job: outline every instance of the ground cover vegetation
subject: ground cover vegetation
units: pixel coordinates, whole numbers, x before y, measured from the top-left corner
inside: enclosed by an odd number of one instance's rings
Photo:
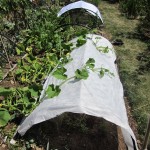
[[[149,33],[150,29],[149,25],[150,21],[148,16],[150,15],[149,8],[149,1],[138,1],[130,0],[126,1],[122,0],[112,5],[112,1],[109,3],[105,1],[101,1],[100,10],[102,10],[102,14],[104,19],[105,25],[104,31],[109,39],[113,41],[116,39],[122,40],[125,45],[119,46],[115,46],[118,58],[118,63],[121,80],[124,86],[125,94],[127,97],[132,108],[132,113],[136,120],[138,124],[138,130],[142,139],[145,132],[147,121],[147,117],[150,111],[150,97],[149,93],[150,77],[150,51],[149,47],[150,39]]]
[[[49,1],[46,2],[42,1],[34,1],[32,2],[24,0],[0,0],[0,22],[1,20],[0,29],[0,57],[1,61],[0,66],[0,113],[0,130],[3,135],[3,137],[7,135],[9,140],[11,138],[17,126],[14,124],[19,124],[22,118],[30,113],[40,102],[39,98],[44,80],[50,73],[58,79],[62,79],[62,84],[69,80],[66,75],[64,65],[71,61],[70,53],[75,46],[69,42],[71,38],[78,36],[78,39],[75,47],[79,47],[86,43],[86,39],[85,34],[89,32],[89,29],[78,27],[74,28],[69,26],[60,27],[60,18],[57,18],[57,13],[64,3],[58,1],[54,3]],[[149,17],[148,0],[142,0],[137,3],[135,1],[129,0],[127,2],[122,0],[118,8],[122,10],[122,15],[120,15],[117,5],[114,6],[102,1],[100,7],[106,25],[105,30],[111,39],[118,37],[124,40],[124,46],[118,48],[116,47],[118,57],[120,58],[119,71],[125,87],[125,92],[129,99],[133,109],[133,113],[137,120],[139,127],[139,131],[143,136],[146,123],[146,116],[150,109],[149,104],[150,102],[148,93],[149,83],[149,68],[150,62],[148,45],[140,40],[149,41]],[[75,71],[75,76],[72,78],[83,79],[88,78],[88,69],[95,71],[94,70],[94,60],[90,58],[82,68]],[[61,91],[60,86],[50,85],[46,91],[47,95],[51,98],[58,95]],[[106,74],[112,76],[114,75],[105,68],[98,68],[99,75],[102,77]],[[127,20],[124,15],[131,19],[138,17],[140,14],[140,25],[138,20]],[[8,123],[13,123],[13,127],[11,127],[11,131],[6,131]],[[97,48],[104,53],[109,52],[108,48]],[[100,1],[94,0],[93,3],[98,5]]]

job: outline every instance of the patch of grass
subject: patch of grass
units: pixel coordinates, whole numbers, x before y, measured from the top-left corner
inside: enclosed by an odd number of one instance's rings
[[[124,87],[125,96],[127,96],[130,104],[132,107],[132,112],[138,124],[138,128],[139,134],[143,137],[146,128],[147,120],[147,116],[150,111],[150,91],[149,93],[150,85],[150,74],[149,72],[145,73],[139,72],[138,70],[140,63],[141,62],[137,60],[137,55],[138,57],[139,53],[144,52],[147,48],[148,45],[137,38],[138,33],[136,29],[139,23],[139,20],[130,20],[126,18],[120,12],[117,4],[110,4],[105,1],[102,1],[100,5],[100,9],[102,13],[105,25],[104,32],[109,39],[110,40],[117,39],[121,39],[124,43],[124,45],[122,46],[115,47],[118,59],[118,64],[120,76]]]

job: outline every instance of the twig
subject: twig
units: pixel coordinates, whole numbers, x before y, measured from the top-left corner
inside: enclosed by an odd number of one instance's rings
[[[5,75],[4,75],[2,80],[0,80],[1,83],[8,75],[10,71],[11,73],[17,66],[17,64],[15,64],[12,68],[11,67]],[[27,55],[26,53],[21,59],[24,59]]]
[[[11,61],[10,60],[6,49],[3,41],[2,36],[0,36],[1,41],[6,55],[7,60],[11,69],[12,66]]]
[[[9,64],[10,70],[12,68],[12,64],[9,58],[7,51],[3,42],[2,36],[0,36],[1,41],[6,55],[7,59],[7,60]],[[12,74],[14,82],[15,83],[16,83],[14,75]]]
[[[8,76],[9,72],[13,71],[16,67],[18,65],[16,64],[3,76],[3,79],[1,80],[0,81],[1,82]]]
[[[0,35],[6,38],[7,39],[16,46],[17,46],[15,42],[13,41],[8,37],[0,32]]]

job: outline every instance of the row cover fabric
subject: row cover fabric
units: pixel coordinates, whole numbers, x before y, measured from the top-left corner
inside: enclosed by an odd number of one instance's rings
[[[101,15],[100,12],[97,7],[92,4],[82,1],[77,1],[79,2],[76,2],[69,4],[64,7],[59,11],[57,16],[59,17],[60,16],[66,12],[73,9],[81,8],[86,10],[93,15],[98,17],[102,22],[103,24],[103,20]]]
[[[88,34],[86,43],[83,46],[76,48],[71,52],[71,57],[74,59],[64,67],[67,69],[66,75],[70,77],[74,76],[75,70],[83,67],[83,66],[89,58],[93,58],[95,61],[95,68],[99,68],[101,67],[106,68],[110,70],[110,72],[114,73],[114,76],[110,76],[105,74],[101,79],[96,72],[89,70],[89,77],[85,80],[80,80],[72,79],[68,81],[62,85],[60,94],[56,97],[50,99],[47,97],[45,97],[38,107],[26,118],[17,131],[22,135],[24,135],[28,129],[34,125],[45,121],[60,115],[65,112],[82,113],[93,116],[100,117],[104,118],[104,119],[113,123],[121,127],[126,144],[129,150],[134,150],[132,138],[134,141],[137,149],[136,139],[133,132],[129,126],[123,96],[123,88],[118,75],[115,63],[113,62],[117,59],[112,45],[108,40],[101,36],[98,35]],[[44,95],[45,91],[50,84],[59,85],[62,81],[57,79],[53,76],[49,75],[43,87],[43,92],[42,90],[41,99]],[[103,47],[107,47],[110,49],[108,53],[104,53],[97,50],[99,46]],[[71,42],[75,44],[78,38],[74,38]]]

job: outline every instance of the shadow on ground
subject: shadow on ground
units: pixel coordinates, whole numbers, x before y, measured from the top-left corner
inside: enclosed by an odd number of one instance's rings
[[[26,134],[23,138],[28,141],[34,141],[34,142],[37,146],[42,147],[46,149],[48,141],[49,143],[49,149],[66,150],[118,150],[118,138],[117,129],[116,125],[99,118],[82,114],[65,113],[60,116],[45,122],[36,125],[31,128]]]

